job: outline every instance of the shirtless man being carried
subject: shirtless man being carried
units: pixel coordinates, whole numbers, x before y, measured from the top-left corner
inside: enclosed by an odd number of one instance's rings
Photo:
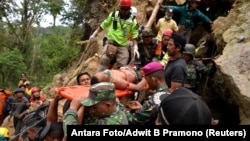
[[[122,67],[119,69],[110,69],[112,70],[107,69],[103,71],[98,72],[93,75],[91,81],[91,85],[92,85],[99,82],[113,82],[115,85],[116,89],[121,90],[136,91],[140,91],[144,89],[144,87],[147,83],[145,79],[143,77],[141,80],[141,77],[140,72],[129,66],[124,66],[126,67]],[[121,99],[119,100],[124,104],[125,101],[127,101],[129,99],[130,95],[119,98]],[[125,98],[126,100],[124,101]]]
[[[113,82],[115,85],[116,89],[122,90],[139,91],[143,90],[144,86],[146,85],[146,81],[144,79],[140,79],[140,72],[138,72],[132,68],[128,66],[124,67],[119,68],[121,69],[110,69],[112,70],[107,69],[103,71],[95,73],[92,78],[91,81],[91,85],[100,82]]]

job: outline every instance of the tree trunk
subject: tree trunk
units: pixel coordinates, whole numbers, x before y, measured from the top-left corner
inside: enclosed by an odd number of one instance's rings
[[[160,4],[161,4],[163,0],[158,0],[156,4],[150,17],[146,25],[145,24],[145,28],[151,28],[152,25],[155,19],[160,8]]]
[[[54,15],[53,16],[53,27],[57,26],[56,25],[56,16],[57,18],[56,14]]]

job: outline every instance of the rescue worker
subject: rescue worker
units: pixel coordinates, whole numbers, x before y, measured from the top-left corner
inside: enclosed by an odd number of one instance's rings
[[[21,129],[23,124],[23,120],[24,116],[28,113],[29,104],[29,100],[24,96],[25,93],[23,89],[21,88],[17,88],[14,92],[15,96],[16,96],[12,104],[13,104],[12,108],[10,112],[10,116],[8,120],[11,121],[9,120],[13,117],[12,116],[14,117],[13,122],[14,120],[15,135],[15,139],[18,139],[21,132]]]
[[[137,15],[137,11],[138,12],[136,7],[132,6],[131,7],[130,12],[132,16],[133,21],[136,17]],[[133,35],[134,34],[130,33],[128,35],[128,47],[131,48],[133,47]],[[110,69],[112,69],[116,62],[116,58],[113,58],[108,67]],[[104,41],[104,51],[106,51],[108,43],[107,38],[108,37],[103,37],[107,39]],[[133,63],[136,58],[130,58],[133,56],[130,56],[129,64]],[[137,26],[138,27],[139,27],[138,23]],[[140,56],[136,57],[139,58],[139,57]]]
[[[186,62],[184,59],[182,54],[186,43],[186,40],[184,36],[180,34],[176,33],[173,33],[170,38],[168,42],[167,51],[167,53],[169,56],[170,57],[168,62],[165,68],[165,80],[169,88],[168,90],[169,92],[170,93],[174,91],[176,89],[183,86],[186,78]]]
[[[87,72],[82,72],[78,74],[76,78],[77,84],[77,85],[84,86],[90,86],[91,80],[91,75]],[[63,113],[65,113],[69,107],[71,102],[72,101],[67,99],[65,103],[64,104],[63,109]],[[56,104],[54,105],[58,105],[58,103],[60,99],[57,99],[55,96],[54,101]]]
[[[163,32],[167,29],[171,29],[175,32],[179,31],[178,30],[178,27],[176,21],[172,19],[173,13],[173,9],[166,9],[165,14],[165,16],[159,19],[156,25],[156,28],[158,32],[156,38],[158,41],[162,41]]]
[[[164,30],[162,37],[162,43],[161,41],[162,51],[162,56],[160,62],[164,67],[167,65],[169,58],[168,54],[167,53],[167,48],[168,42],[173,32],[173,30],[171,29],[168,29]]]
[[[7,102],[6,104],[8,97],[10,97],[12,94],[13,93],[9,90],[1,89],[0,87],[0,125],[1,125],[4,119],[8,114],[6,108],[5,108],[7,105],[6,106]]]
[[[122,111],[120,106],[124,106],[116,102],[115,86],[113,83],[109,82],[101,82],[90,86],[89,92],[89,97],[81,100],[78,98],[74,98],[71,103],[69,110],[64,114],[63,121],[63,126],[65,138],[67,135],[67,125],[78,125],[79,123],[77,110],[83,106],[82,110],[88,110],[88,115],[83,115],[84,120],[83,123],[85,125],[128,125],[128,122],[126,114]]]
[[[180,16],[179,27],[178,32],[179,32],[185,36],[187,41],[188,44],[189,42],[193,28],[195,27],[195,19],[198,18],[207,23],[211,24],[213,23],[210,19],[209,17],[204,14],[198,9],[199,3],[202,0],[188,0],[187,3],[181,6],[161,6],[162,8],[167,9],[173,9],[174,12],[176,12],[180,13],[181,18]]]
[[[157,45],[157,41],[154,37],[154,35],[151,29],[149,28],[145,28],[142,32],[142,40],[138,42],[138,49],[140,53],[140,58],[136,59],[135,59],[134,63],[136,64],[137,68],[141,68],[142,67],[153,60],[156,59],[155,50]]]
[[[31,93],[32,85],[30,81],[25,81],[24,85],[25,87],[25,92],[31,96],[32,92]]]
[[[184,84],[184,88],[185,87],[191,90],[196,93],[196,91],[199,85],[200,80],[202,76],[202,74],[205,74],[209,72],[208,68],[204,65],[202,61],[196,59],[195,56],[195,46],[192,44],[186,44],[185,47],[185,51],[183,52],[183,56],[187,64],[187,75],[186,80]]]
[[[21,74],[20,79],[18,83],[18,87],[20,87],[22,84],[23,86],[25,82],[28,81],[28,80],[25,74],[23,74],[25,73]]]
[[[145,124],[154,125],[154,121],[156,120],[159,106],[160,106],[161,100],[168,96],[167,91],[168,87],[166,84],[164,77],[164,68],[162,64],[157,61],[154,61],[147,64],[142,68],[141,69],[147,82],[149,90],[153,91],[153,94],[149,95],[143,103],[143,105],[141,105],[139,101],[129,101],[128,103],[128,107],[133,110],[135,110],[136,111],[131,114],[126,114],[128,115],[128,119],[130,124],[138,124],[143,125]]]
[[[133,56],[139,57],[139,55],[137,43],[138,34],[137,25],[137,21],[133,16],[130,11],[131,10],[132,2],[131,0],[120,0],[119,5],[119,11],[115,11],[110,13],[109,15],[101,24],[90,37],[90,40],[93,40],[98,34],[100,32],[107,28],[109,28],[107,37],[108,41],[108,45],[106,50],[101,59],[100,65],[98,66],[97,71],[102,71],[108,68],[108,67],[110,63],[115,57],[116,61],[116,65],[112,67],[115,68],[119,68],[128,64],[129,60],[129,58],[128,37],[129,33],[132,33],[133,45]]]
[[[31,89],[32,95],[30,99],[30,106],[31,104],[30,108],[32,109],[35,109],[41,105],[46,101],[46,98],[40,95],[40,88],[36,87],[34,87]]]

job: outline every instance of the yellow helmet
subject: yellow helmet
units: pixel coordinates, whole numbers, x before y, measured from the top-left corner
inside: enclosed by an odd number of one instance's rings
[[[9,138],[9,130],[5,127],[0,127],[0,136],[4,136],[5,138]]]

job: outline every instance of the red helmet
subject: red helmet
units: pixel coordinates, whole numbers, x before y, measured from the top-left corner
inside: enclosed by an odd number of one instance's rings
[[[120,0],[119,6],[122,7],[128,7],[132,6],[132,1],[130,0]]]
[[[171,29],[166,29],[165,31],[164,29],[163,36],[171,36],[173,32],[173,30]]]
[[[33,87],[31,90],[32,93],[39,92],[41,90],[37,87]]]

